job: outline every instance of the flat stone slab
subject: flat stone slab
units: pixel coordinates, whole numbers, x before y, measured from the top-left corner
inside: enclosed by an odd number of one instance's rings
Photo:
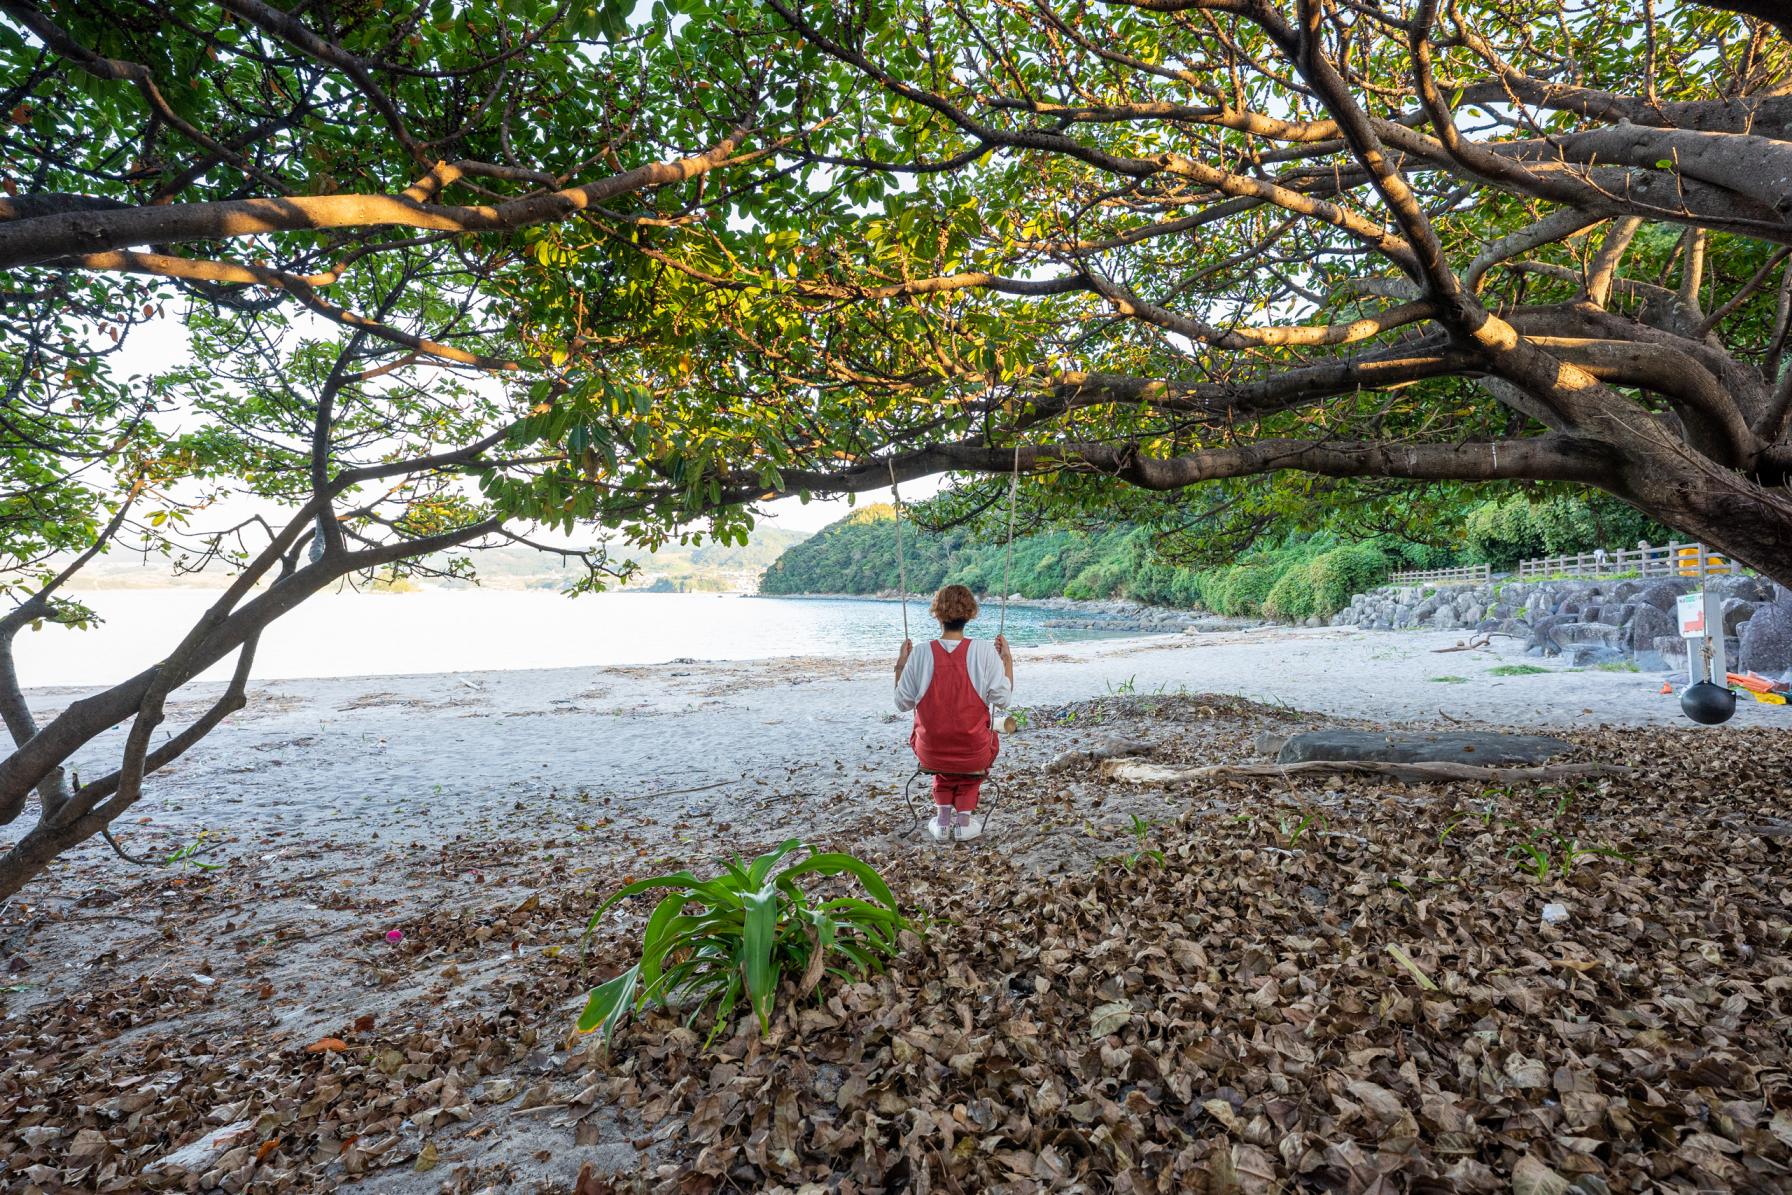
[[[1342,729],[1330,729],[1294,734],[1277,753],[1277,763],[1317,761],[1361,761],[1403,763],[1447,762],[1485,766],[1537,765],[1572,749],[1570,743],[1550,736],[1504,734],[1488,732],[1371,732]]]

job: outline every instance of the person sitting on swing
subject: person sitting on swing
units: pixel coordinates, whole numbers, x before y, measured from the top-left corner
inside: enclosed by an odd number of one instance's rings
[[[929,610],[941,625],[941,636],[920,653],[913,652],[913,642],[905,639],[896,666],[895,704],[898,711],[916,713],[910,741],[922,769],[932,773],[936,816],[927,828],[936,841],[975,839],[983,829],[975,815],[983,778],[999,752],[999,739],[991,723],[990,706],[1006,709],[1012,696],[1013,662],[1009,644],[1001,634],[992,641],[967,639],[963,628],[978,616],[978,602],[964,585],[947,585],[933,597]]]

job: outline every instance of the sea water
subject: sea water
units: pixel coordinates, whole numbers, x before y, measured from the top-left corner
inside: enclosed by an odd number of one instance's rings
[[[602,593],[576,598],[542,590],[432,589],[406,593],[336,592],[316,596],[268,627],[257,652],[254,675],[260,679],[384,675],[587,666],[656,664],[676,660],[733,660],[815,655],[895,659],[903,635],[900,604],[891,600],[840,598],[770,598],[720,594]],[[24,686],[110,684],[155,663],[174,647],[218,594],[214,591],[118,589],[79,594],[105,621],[88,632],[52,626],[20,633],[15,647]],[[1061,612],[1015,605],[1007,615],[1007,637],[1017,646],[1102,638],[1102,632],[1045,626]],[[909,601],[910,633],[918,644],[937,633],[923,600]],[[968,632],[974,637],[994,637],[1000,608],[992,600]],[[225,661],[202,679],[225,679],[231,666]]]

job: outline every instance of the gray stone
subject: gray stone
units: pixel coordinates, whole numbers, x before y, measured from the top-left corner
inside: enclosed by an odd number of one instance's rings
[[[1693,578],[1675,577],[1650,582],[1638,596],[1638,600],[1665,612],[1674,612],[1678,596],[1694,591],[1698,585]]]
[[[1417,733],[1407,732],[1371,732],[1341,729],[1328,729],[1295,734],[1281,748],[1276,759],[1282,763],[1322,760],[1356,760],[1378,762],[1449,762],[1488,766],[1535,765],[1571,749],[1564,740],[1538,735],[1513,735],[1484,732]]]
[[[1255,740],[1256,750],[1261,754],[1272,756],[1276,756],[1286,744],[1290,736],[1286,734],[1268,730],[1258,731]]]
[[[1676,634],[1671,636],[1658,637],[1654,642],[1654,652],[1662,661],[1665,668],[1683,671],[1687,666],[1687,641]],[[1642,658],[1645,653],[1638,652],[1639,666],[1642,666]]]
[[[1610,596],[1612,600],[1620,603],[1625,602],[1634,597],[1640,592],[1643,586],[1640,582],[1633,580],[1625,580],[1619,582],[1612,588]]]
[[[1460,612],[1460,618],[1465,625],[1471,625],[1478,624],[1484,616],[1484,607],[1479,603],[1470,601]]]
[[[1547,615],[1534,619],[1530,625],[1530,634],[1527,651],[1555,656],[1559,651],[1559,645],[1551,638],[1551,633],[1557,626],[1570,624],[1574,621],[1572,616]]]
[[[1573,667],[1586,668],[1601,664],[1620,662],[1628,658],[1624,652],[1601,645],[1584,645],[1573,648],[1571,663]]]
[[[1567,649],[1592,645],[1616,651],[1621,629],[1609,624],[1579,622],[1563,619],[1555,622],[1547,633],[1549,641],[1558,653]]]
[[[1756,601],[1735,597],[1727,597],[1722,600],[1721,611],[1721,625],[1726,636],[1740,636],[1741,627],[1752,615],[1759,606]]]
[[[1637,607],[1630,622],[1624,627],[1621,642],[1626,647],[1632,650],[1649,647],[1657,638],[1676,634],[1678,630],[1677,620],[1675,616],[1651,605],[1644,604]]]
[[[1707,588],[1727,599],[1734,599],[1756,603],[1767,602],[1774,600],[1772,583],[1763,578],[1752,576],[1722,576],[1707,579]]]

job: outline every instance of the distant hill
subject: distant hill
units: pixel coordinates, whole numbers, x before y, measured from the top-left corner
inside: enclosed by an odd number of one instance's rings
[[[947,583],[965,584],[978,592],[1000,592],[1005,581],[1009,591],[1030,598],[1102,598],[1130,594],[1147,601],[1193,604],[1192,575],[1156,563],[1146,531],[1123,523],[1098,534],[1049,529],[1018,539],[1009,555],[1000,536],[963,526],[937,535],[905,522],[901,525],[908,584],[912,591],[925,592]],[[893,506],[875,503],[855,511],[780,555],[759,581],[765,594],[871,594],[898,589],[897,518]],[[1181,600],[1171,590],[1178,579],[1183,581]]]
[[[745,548],[708,543],[695,547],[672,544],[655,553],[616,548],[611,561],[635,560],[640,567],[631,585],[665,590],[746,591],[756,590],[759,575],[788,549],[809,538],[808,533],[761,526]],[[76,589],[221,588],[225,582],[226,570],[211,570],[198,576],[176,577],[167,559],[119,552],[97,559],[84,570]],[[504,547],[473,555],[481,586],[506,589],[561,588],[577,578],[579,566],[525,547]],[[463,587],[468,583],[418,580],[407,584],[422,586]]]

